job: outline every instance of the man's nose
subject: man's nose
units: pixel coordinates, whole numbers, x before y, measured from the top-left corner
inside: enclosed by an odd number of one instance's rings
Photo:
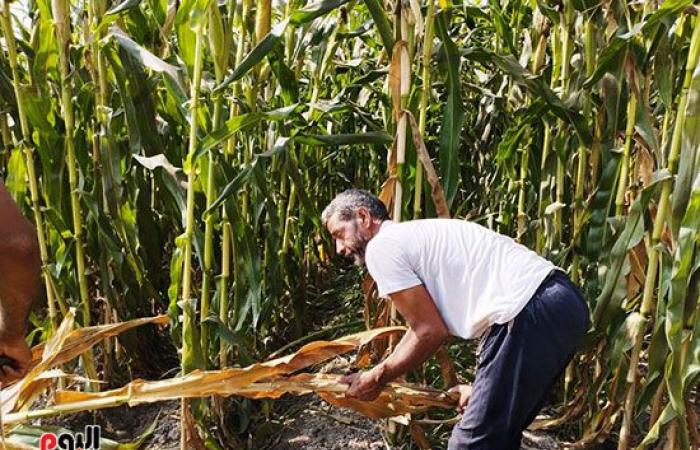
[[[339,255],[344,256],[345,256],[346,248],[340,240],[336,240],[336,251]]]

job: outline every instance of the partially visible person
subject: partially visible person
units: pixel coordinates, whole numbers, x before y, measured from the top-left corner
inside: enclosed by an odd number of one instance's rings
[[[31,223],[23,216],[0,180],[0,383],[4,385],[24,376],[28,370],[32,359],[31,352],[25,339],[29,314],[34,300],[38,295],[40,271],[40,260],[38,244],[35,230]]]

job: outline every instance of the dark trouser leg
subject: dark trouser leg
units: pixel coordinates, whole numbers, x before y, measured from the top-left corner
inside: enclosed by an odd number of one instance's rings
[[[544,282],[515,320],[510,331],[507,324],[493,326],[485,339],[470,400],[461,422],[455,426],[448,444],[448,450],[518,450],[523,431],[532,421],[542,406],[551,387],[571,359],[589,325],[588,309],[577,287],[562,273],[558,271]]]

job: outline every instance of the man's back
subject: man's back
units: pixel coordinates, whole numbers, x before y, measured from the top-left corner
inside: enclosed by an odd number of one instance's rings
[[[451,333],[464,338],[476,337],[493,323],[506,323],[515,317],[525,305],[540,284],[556,266],[507,236],[496,233],[478,224],[456,219],[426,219],[399,223],[385,221],[377,235],[367,244],[366,261],[369,272],[377,282],[380,296],[423,283],[434,301]]]

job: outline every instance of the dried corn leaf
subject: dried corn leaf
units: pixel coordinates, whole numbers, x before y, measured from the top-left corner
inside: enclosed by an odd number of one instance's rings
[[[55,372],[45,372],[51,367],[67,362],[78,356],[105,338],[115,336],[133,328],[150,323],[163,325],[168,323],[169,319],[166,315],[136,319],[112,324],[89,327],[73,330],[75,314],[75,309],[71,308],[64,318],[56,333],[45,343],[40,344],[32,348],[33,361],[29,373],[24,377],[0,392],[0,402],[2,413],[6,414],[12,411],[30,407],[32,402],[36,398],[50,386],[52,380],[61,376]]]
[[[307,344],[295,353],[287,356],[264,362],[261,365],[268,367],[273,366],[282,370],[279,373],[288,373],[308,367],[322,362],[333,357],[352,351],[373,341],[392,335],[403,333],[407,328],[400,326],[392,326],[373,329],[346,336],[333,341],[317,341]]]
[[[443,218],[450,218],[450,212],[440,180],[426,147],[418,125],[413,114],[409,111],[404,111],[410,122],[413,140],[416,150],[417,156],[425,170],[426,176],[431,188],[431,196],[436,209],[437,216]]]
[[[161,315],[157,316],[135,319],[124,322],[80,328],[72,331],[68,336],[63,346],[63,350],[55,357],[54,364],[61,364],[71,360],[79,355],[84,351],[104,339],[116,336],[126,331],[146,324],[167,325],[170,319],[167,315]],[[44,350],[44,344],[42,343],[32,348],[33,361],[33,365],[41,361],[41,356]]]
[[[420,425],[412,421],[409,425],[409,431],[413,439],[418,445],[422,450],[428,450],[432,448],[432,446],[426,436],[425,433]]]
[[[387,327],[362,332],[331,341],[317,341],[307,344],[291,355],[274,359],[261,363],[257,363],[244,368],[235,368],[207,371],[196,370],[183,376],[165,380],[153,381],[135,380],[119,389],[97,393],[62,392],[56,394],[56,404],[72,402],[103,400],[106,404],[118,400],[119,404],[127,402],[131,404],[160,401],[175,398],[186,398],[203,397],[211,395],[229,395],[238,394],[254,382],[275,376],[285,375],[322,362],[366,344],[373,340],[404,331],[405,327]]]
[[[42,349],[42,359],[32,367],[26,375],[8,388],[3,389],[0,393],[0,410],[3,415],[8,413],[14,409],[18,403],[28,405],[27,399],[32,396],[36,395],[37,389],[34,385],[38,383],[44,386],[46,382],[41,376],[54,362],[57,356],[61,351],[65,342],[73,327],[75,315],[75,309],[71,308],[58,328],[55,333]]]
[[[391,417],[424,411],[431,407],[453,407],[457,399],[434,389],[395,383],[389,384],[375,401],[366,402],[344,397],[348,386],[340,381],[339,375],[305,373],[293,376],[289,374],[322,362],[388,336],[404,332],[405,327],[386,327],[362,332],[331,341],[318,341],[307,344],[293,354],[245,367],[210,371],[194,371],[184,376],[158,381],[135,380],[119,389],[94,393],[60,391],[55,394],[54,405],[42,410],[16,412],[4,415],[4,424],[12,424],[33,418],[63,413],[112,407],[126,403],[130,405],[174,399],[236,395],[254,398],[276,398],[288,393],[299,395],[315,392],[333,405],[352,408],[372,418]],[[163,316],[142,319],[116,324],[88,328],[71,332],[75,312],[71,309],[54,337],[42,349],[42,358],[25,378],[2,393],[9,398],[2,404],[9,412],[20,406],[28,407],[34,399],[49,386],[52,379],[67,376],[61,370],[46,371],[51,366],[79,355],[101,340],[145,323],[165,323],[168,319]]]
[[[14,410],[20,410],[29,408],[37,398],[49,388],[54,382],[58,378],[68,379],[75,382],[92,383],[100,384],[105,382],[98,380],[94,380],[74,374],[69,374],[59,369],[52,369],[41,373],[37,376],[33,382],[29,384],[21,391],[16,403]]]
[[[341,375],[304,373],[289,377],[280,376],[267,380],[243,385],[235,378],[221,379],[222,371],[198,372],[182,377],[152,382],[141,380],[136,380],[117,390],[94,393],[67,391],[59,391],[54,395],[55,406],[53,410],[57,413],[63,413],[112,407],[127,403],[131,406],[146,403],[184,398],[206,397],[214,394],[222,396],[236,395],[252,398],[278,398],[286,394],[302,395],[316,393],[322,398],[335,406],[351,408],[372,418],[383,418],[422,412],[432,407],[453,408],[456,404],[458,395],[444,393],[435,389],[400,383],[390,383],[375,401],[368,402],[345,397],[348,385],[340,382]],[[23,418],[21,413],[8,415],[5,419],[6,423],[12,423]],[[197,383],[191,382],[196,378]]]
[[[316,391],[318,395],[326,401],[336,406],[350,408],[367,416],[376,419],[412,414],[423,412],[431,408],[454,408],[458,400],[458,396],[433,389],[404,383],[390,383],[374,401],[368,402],[346,397],[344,393],[324,390]]]

